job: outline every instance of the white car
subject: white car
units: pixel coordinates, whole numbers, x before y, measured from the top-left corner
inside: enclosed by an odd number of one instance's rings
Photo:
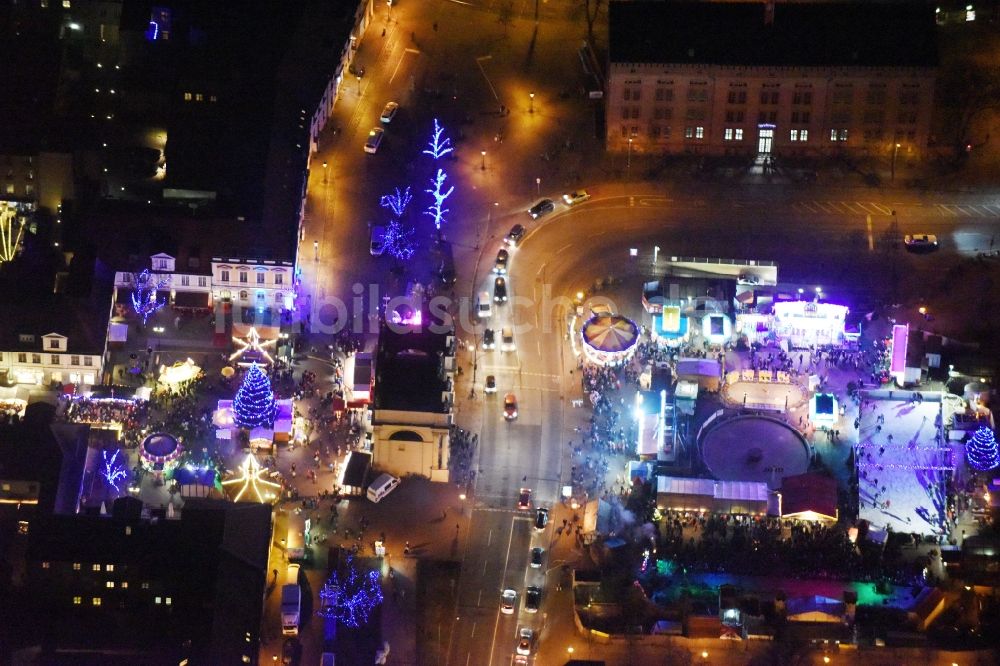
[[[518,644],[516,650],[517,654],[526,656],[530,654],[533,640],[533,633],[532,629],[526,627],[520,628]]]
[[[374,256],[381,256],[385,250],[385,240],[386,228],[383,226],[372,226],[371,230],[370,245],[370,253]]]
[[[512,327],[504,327],[501,331],[501,351],[506,352],[511,352],[516,350],[514,339],[514,335]]]
[[[380,117],[381,122],[388,124],[392,121],[398,112],[399,104],[393,101],[389,101],[385,106]]]
[[[904,245],[909,249],[923,249],[930,250],[937,249],[938,245],[938,240],[936,236],[932,234],[914,234],[914,235],[904,235]]]
[[[516,603],[516,591],[509,588],[502,591],[501,602],[501,611],[505,614],[513,614]]]
[[[364,151],[369,154],[375,154],[378,150],[383,139],[384,133],[384,129],[377,127],[370,131],[364,147]]]
[[[569,207],[586,201],[590,199],[589,193],[585,190],[581,190],[575,191],[563,195],[563,200]]]

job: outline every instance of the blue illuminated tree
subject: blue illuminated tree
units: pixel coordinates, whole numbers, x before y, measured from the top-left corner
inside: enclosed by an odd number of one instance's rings
[[[450,212],[442,207],[444,203],[454,190],[454,186],[450,187],[447,191],[442,190],[447,176],[442,169],[438,169],[436,175],[431,181],[431,189],[424,190],[431,195],[434,201],[432,203],[424,213],[432,218],[436,229],[440,230],[443,222],[445,213]]]
[[[395,258],[405,261],[411,258],[415,252],[416,248],[416,244],[413,238],[414,233],[413,229],[404,225],[397,219],[393,219],[388,224],[385,230],[384,237],[384,245],[385,251]]]
[[[102,462],[100,472],[102,477],[108,485],[118,491],[120,490],[119,483],[127,477],[127,468],[123,457],[119,459],[120,450],[116,449],[109,459],[108,450],[102,450]]]
[[[966,454],[970,465],[978,471],[987,471],[997,467],[1000,462],[1000,455],[994,432],[989,428],[984,426],[977,429],[966,445]]]
[[[373,611],[383,600],[379,572],[374,570],[362,575],[354,565],[353,556],[348,555],[341,572],[335,568],[319,593],[321,608],[315,612],[320,617],[333,620],[353,628],[360,627],[367,624]]]
[[[422,152],[431,156],[435,161],[453,151],[451,144],[450,138],[443,136],[444,129],[440,125],[436,117],[433,121],[434,127],[431,137],[428,143],[428,148]]]
[[[165,280],[157,281],[148,269],[139,274],[132,274],[133,289],[131,296],[132,305],[136,314],[142,318],[143,326],[151,315],[166,304],[157,300],[157,291],[167,285]]]
[[[276,410],[275,400],[269,379],[255,362],[249,368],[231,406],[235,423],[242,428],[252,429],[260,427],[271,428],[275,420]]]
[[[407,187],[401,192],[397,186],[393,194],[383,195],[380,200],[380,205],[392,211],[395,218],[401,218],[404,214],[406,209],[412,200],[410,187]]]

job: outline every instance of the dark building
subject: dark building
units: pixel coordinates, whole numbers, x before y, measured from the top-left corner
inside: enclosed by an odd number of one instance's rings
[[[30,405],[22,421],[0,426],[0,590],[0,654],[40,653],[40,663],[77,664],[177,664],[188,658],[190,664],[256,664],[265,591],[271,528],[270,505],[189,499],[175,515],[145,507],[139,500],[127,497],[117,500],[106,514],[77,513],[87,455],[88,427],[50,423],[55,409],[46,405]]]
[[[918,3],[639,2],[610,2],[609,13],[609,70],[606,97],[606,133],[608,149],[655,153],[820,155],[864,151],[870,154],[919,155],[928,145],[938,59],[933,5]]]

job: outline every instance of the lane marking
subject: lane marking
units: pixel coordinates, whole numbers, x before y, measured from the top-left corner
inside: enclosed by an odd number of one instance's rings
[[[870,213],[866,218],[866,223],[868,235],[868,243],[869,251],[874,251],[874,245],[873,228],[872,221]]]
[[[404,52],[397,62],[397,64],[389,80],[389,84],[392,84],[397,74],[402,63],[408,54],[412,53],[419,55],[420,52],[416,49],[406,48]]]
[[[511,518],[509,538],[501,585],[505,585],[505,578],[509,561],[510,552],[512,545],[514,522],[515,518]],[[496,614],[496,618],[494,631],[490,653],[489,666],[492,666],[493,658],[501,613],[498,607]]]

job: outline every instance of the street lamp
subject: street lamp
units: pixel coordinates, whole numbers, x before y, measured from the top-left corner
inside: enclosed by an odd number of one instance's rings
[[[486,161],[485,163],[486,155],[486,151],[482,149],[481,154],[481,170],[485,171],[486,167]]]
[[[538,196],[540,196],[540,185],[541,179],[540,177],[536,177],[536,191]]]
[[[360,74],[356,76],[358,86],[357,90],[358,94],[359,97],[361,93],[361,76]]]
[[[328,162],[324,161],[322,164],[323,170],[324,170],[323,175],[323,183],[326,184],[327,182],[328,166]]]
[[[318,261],[318,257],[319,245],[318,240],[314,242],[314,261]]]
[[[891,166],[891,182],[894,182],[896,158],[898,153],[899,148],[901,147],[901,143],[895,143],[893,150]]]
[[[529,109],[529,113],[533,113],[534,111],[533,106],[533,102],[535,95],[534,91],[529,93],[530,104]]]
[[[655,265],[657,261],[658,257],[658,254],[660,250],[660,248],[658,245],[654,247],[653,264]]]
[[[630,175],[630,162],[633,139],[632,137],[629,137],[628,140],[627,166],[627,170],[628,170]]]

